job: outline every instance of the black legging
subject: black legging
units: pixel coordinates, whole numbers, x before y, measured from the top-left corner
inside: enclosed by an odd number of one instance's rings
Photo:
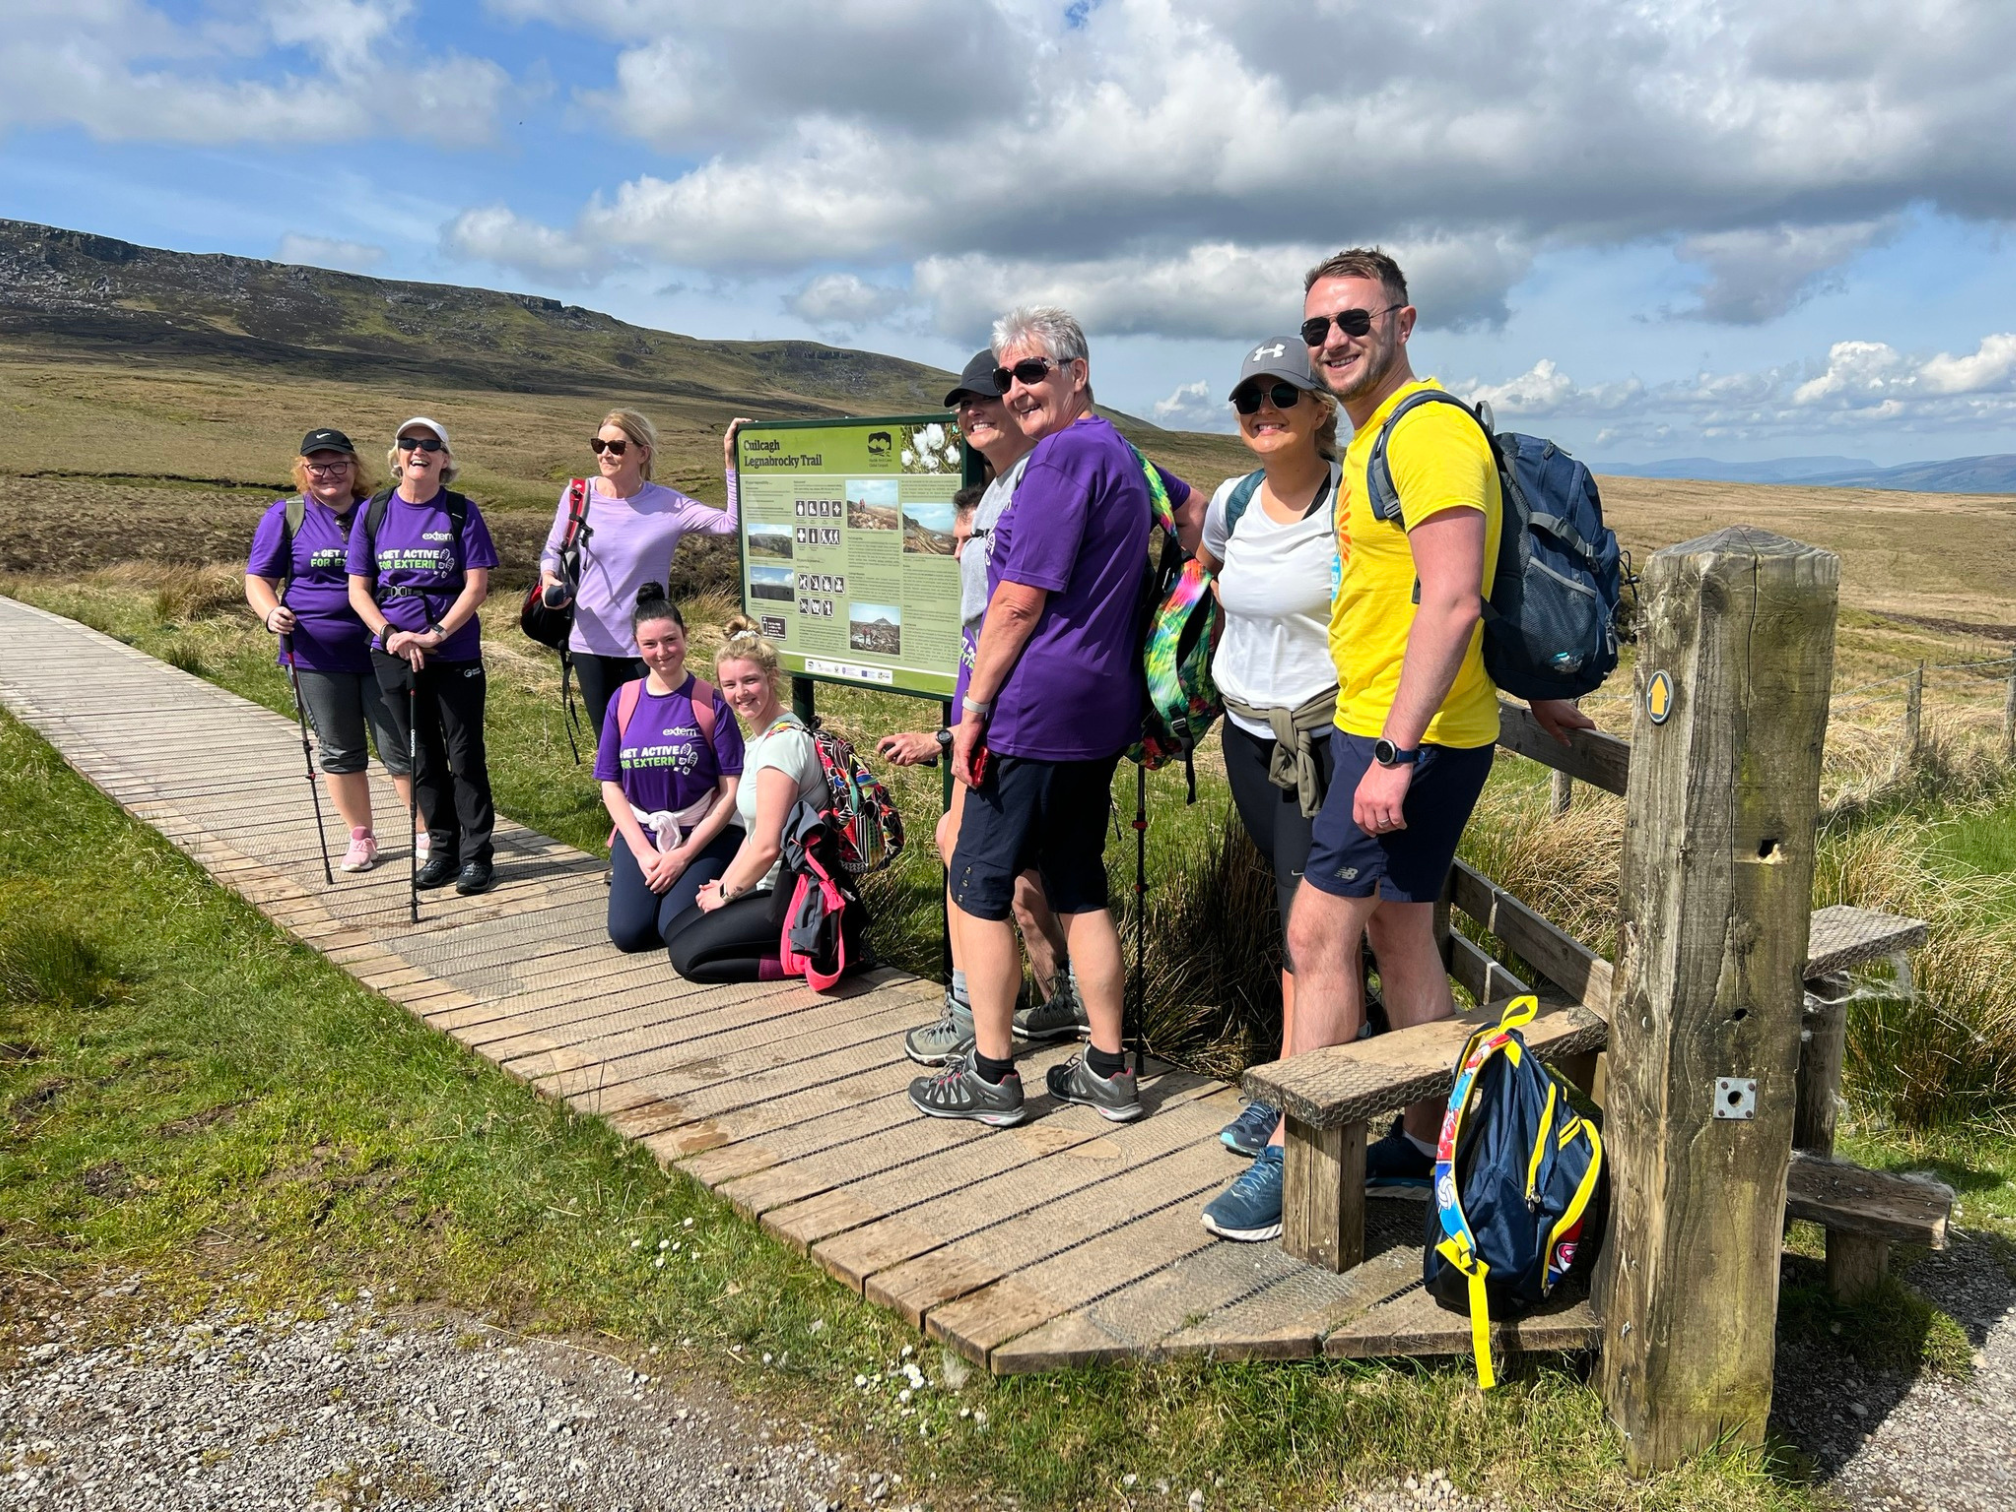
[[[1228,779],[1241,820],[1262,856],[1270,863],[1276,880],[1278,913],[1284,929],[1284,963],[1285,959],[1285,925],[1308,858],[1313,820],[1302,815],[1298,795],[1274,785],[1267,777],[1275,741],[1248,733],[1227,719],[1223,727],[1223,751]],[[1326,790],[1332,771],[1328,737],[1318,737],[1312,744]],[[1292,972],[1292,961],[1285,968]]]
[[[431,856],[454,856],[463,864],[493,860],[494,811],[484,741],[486,678],[481,660],[447,661],[429,657],[416,677],[405,659],[372,651],[376,679],[388,697],[389,711],[401,746],[417,733],[414,784],[417,806],[430,836]]]
[[[588,739],[591,746],[599,741],[608,704],[624,682],[645,677],[648,669],[639,658],[603,656],[579,651],[571,651],[575,676],[580,688],[584,713],[588,721]]]
[[[619,834],[611,844],[612,872],[607,915],[609,937],[616,948],[629,954],[662,948],[673,922],[691,907],[700,887],[720,877],[740,847],[744,831],[730,823],[694,859],[662,895],[651,892],[625,839]]]
[[[731,983],[782,979],[780,948],[781,929],[790,900],[788,886],[792,879],[785,876],[786,888],[743,896],[708,914],[694,905],[672,921],[666,932],[669,959],[676,972],[685,980],[703,983]]]

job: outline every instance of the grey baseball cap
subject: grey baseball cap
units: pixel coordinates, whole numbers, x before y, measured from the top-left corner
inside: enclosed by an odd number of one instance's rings
[[[1238,378],[1229,394],[1228,399],[1250,381],[1260,378],[1276,378],[1306,391],[1315,391],[1322,386],[1311,368],[1307,348],[1298,337],[1264,339],[1246,352]]]
[[[1000,398],[1000,393],[994,381],[993,374],[998,364],[991,350],[983,349],[972,357],[966,365],[956,385],[946,393],[943,403],[948,408],[955,406],[961,394],[969,394],[986,399]]]

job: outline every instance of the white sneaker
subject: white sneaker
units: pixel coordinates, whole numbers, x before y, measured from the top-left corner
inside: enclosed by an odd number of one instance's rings
[[[431,834],[425,830],[415,833],[414,842],[414,852],[416,861],[424,866],[430,858],[431,850]]]

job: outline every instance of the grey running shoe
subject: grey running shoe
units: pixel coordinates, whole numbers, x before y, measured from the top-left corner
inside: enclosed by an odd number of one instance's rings
[[[909,1087],[910,1099],[918,1111],[933,1117],[968,1119],[993,1127],[1007,1127],[1021,1123],[1026,1116],[1020,1075],[1012,1072],[998,1085],[986,1082],[973,1067],[969,1055],[961,1054],[934,1076],[916,1078]]]
[[[1025,1040],[1042,1041],[1083,1038],[1089,1035],[1089,1018],[1068,975],[1060,983],[1054,996],[1042,1004],[1015,1012],[1013,1023],[1014,1033]]]
[[[933,1067],[942,1066],[973,1048],[976,1039],[971,1008],[955,999],[948,990],[940,1018],[932,1024],[913,1029],[905,1036],[904,1047],[907,1057],[921,1065]]]
[[[1137,1097],[1136,1078],[1132,1070],[1124,1069],[1109,1079],[1099,1077],[1081,1057],[1074,1056],[1061,1065],[1051,1067],[1046,1077],[1049,1094],[1057,1101],[1088,1105],[1109,1121],[1126,1122],[1141,1117],[1144,1111]]]

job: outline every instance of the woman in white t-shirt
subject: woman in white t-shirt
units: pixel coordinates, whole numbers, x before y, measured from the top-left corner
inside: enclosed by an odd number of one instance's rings
[[[734,802],[745,837],[720,879],[700,888],[694,905],[665,927],[670,962],[684,979],[702,982],[742,982],[782,978],[778,947],[789,892],[778,887],[785,824],[800,799],[820,803],[827,787],[812,736],[803,721],[781,705],[778,653],[749,617],[732,616],[715,664],[717,687],[744,729],[743,769]]]
[[[1262,465],[1255,473],[1227,480],[1213,494],[1200,526],[1199,556],[1216,573],[1224,627],[1211,671],[1226,705],[1223,748],[1228,777],[1242,822],[1275,873],[1279,916],[1285,923],[1309,853],[1311,828],[1330,775],[1328,732],[1334,718],[1337,678],[1327,639],[1338,564],[1333,511],[1340,479],[1337,405],[1307,364],[1307,349],[1296,337],[1261,343],[1249,352],[1230,397],[1244,442]],[[1278,1110],[1254,1102],[1220,1135],[1228,1148],[1255,1156],[1272,1135]],[[1283,971],[1284,1044],[1294,1009],[1293,961]]]

